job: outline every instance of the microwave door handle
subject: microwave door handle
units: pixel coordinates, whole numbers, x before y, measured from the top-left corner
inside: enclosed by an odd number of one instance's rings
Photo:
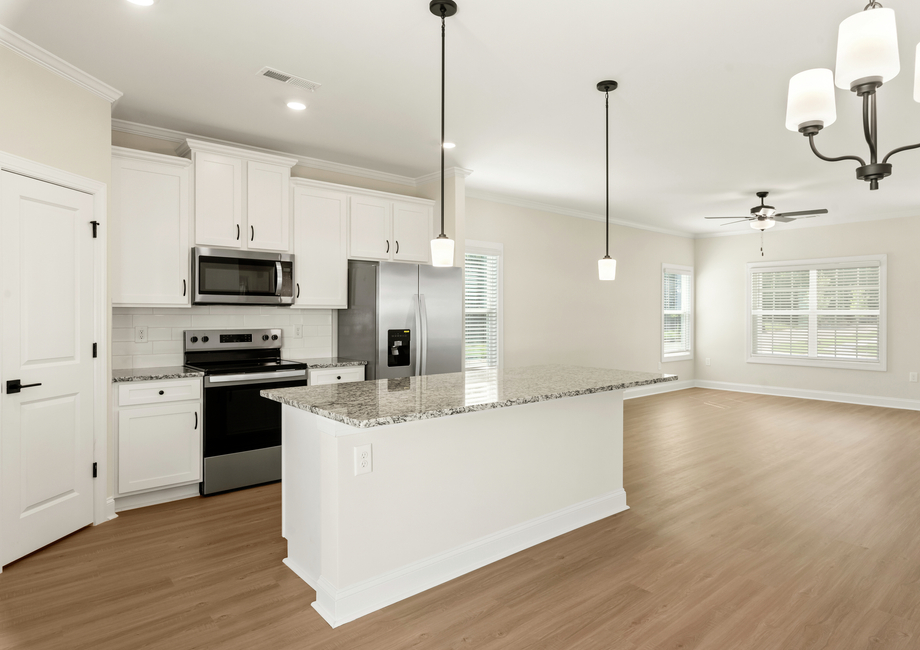
[[[418,377],[421,373],[421,319],[420,298],[420,294],[415,294],[413,297],[415,316],[415,348],[416,352],[414,362],[414,375]]]
[[[422,375],[427,374],[428,348],[428,324],[426,303],[424,294],[419,294],[419,301],[421,316],[421,353],[420,358]]]
[[[281,296],[282,290],[283,277],[282,270],[282,265],[280,261],[275,261],[276,275],[276,287],[275,296]]]

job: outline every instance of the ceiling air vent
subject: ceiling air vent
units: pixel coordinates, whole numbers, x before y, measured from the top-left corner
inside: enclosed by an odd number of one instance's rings
[[[268,67],[265,67],[257,73],[261,76],[275,80],[286,84],[313,91],[320,87],[321,84]]]

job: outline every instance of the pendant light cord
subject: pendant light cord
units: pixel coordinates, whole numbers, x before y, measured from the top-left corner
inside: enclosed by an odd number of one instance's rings
[[[605,258],[609,258],[609,91],[605,91],[605,132],[606,184],[606,219],[605,252]]]
[[[445,155],[444,145],[445,137],[445,18],[446,8],[442,3],[440,10],[442,21],[442,52],[441,115],[441,219],[441,231],[439,237],[446,237],[444,230],[445,199],[444,198],[444,177]]]

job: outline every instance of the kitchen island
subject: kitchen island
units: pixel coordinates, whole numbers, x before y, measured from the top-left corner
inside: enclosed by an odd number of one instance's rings
[[[282,533],[289,543],[286,564],[316,591],[315,609],[335,627],[551,538],[627,509],[623,480],[623,389],[678,379],[673,375],[567,366],[538,366],[501,371],[486,370],[330,385],[264,390],[262,396],[283,403]]]

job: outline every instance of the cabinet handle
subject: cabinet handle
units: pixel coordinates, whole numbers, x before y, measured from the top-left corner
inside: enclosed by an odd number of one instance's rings
[[[300,288],[299,283],[296,283],[297,291],[296,298],[299,298],[300,294]]]
[[[341,376],[337,376],[337,380],[341,380]]]
[[[250,241],[254,241],[254,226],[252,225],[250,226],[251,230],[251,237]]]
[[[396,242],[395,240],[396,246],[395,253],[398,254],[399,250],[399,243],[397,239]]]
[[[160,394],[161,396],[165,394],[163,390],[160,390],[159,392],[159,396]]]
[[[237,234],[236,239],[239,240],[240,238],[240,225],[238,224],[236,224],[237,230]]]
[[[196,410],[195,415],[195,422],[194,429],[197,430],[198,426],[198,414]]]
[[[387,247],[386,252],[389,253],[390,245],[389,241],[387,239],[386,242]]]
[[[187,284],[186,279],[183,279],[183,297],[185,297],[187,292]]]

